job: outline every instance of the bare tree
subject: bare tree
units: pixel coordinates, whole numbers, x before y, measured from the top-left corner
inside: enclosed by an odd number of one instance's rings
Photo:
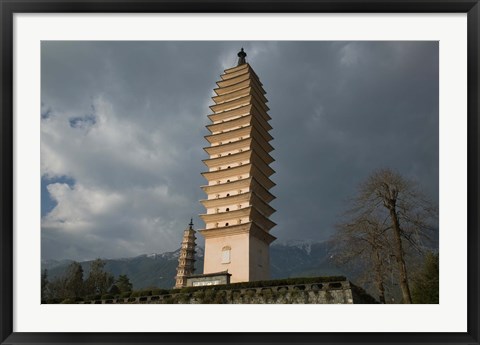
[[[385,303],[386,299],[386,283],[388,271],[388,251],[386,250],[389,246],[387,233],[388,225],[384,220],[382,221],[373,215],[367,217],[359,217],[337,225],[337,231],[333,239],[334,241],[335,252],[334,259],[338,264],[351,266],[354,270],[358,270],[362,272],[358,278],[367,282],[373,280],[381,303]],[[365,268],[370,268],[371,266],[372,270]]]
[[[349,213],[350,219],[345,222],[351,228],[350,236],[355,233],[363,234],[364,238],[370,238],[370,242],[376,245],[370,245],[370,254],[378,257],[378,262],[382,262],[382,257],[380,253],[384,252],[395,257],[397,266],[399,283],[402,293],[403,303],[412,303],[412,299],[409,285],[407,265],[405,259],[407,248],[421,252],[425,247],[438,223],[438,213],[436,207],[422,195],[417,185],[411,181],[406,179],[399,174],[389,169],[382,169],[374,172],[365,182],[360,185],[359,192]],[[379,227],[379,220],[383,224]],[[381,266],[376,266],[378,271]]]

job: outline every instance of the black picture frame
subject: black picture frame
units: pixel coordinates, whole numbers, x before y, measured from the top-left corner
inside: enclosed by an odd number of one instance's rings
[[[408,344],[479,344],[479,235],[479,152],[479,59],[480,5],[478,0],[408,0],[398,1],[376,0],[363,1],[343,0],[261,0],[257,1],[247,0],[136,0],[111,1],[81,0],[74,1],[58,0],[42,0],[22,1],[0,0],[1,22],[1,76],[1,141],[0,160],[1,168],[0,193],[1,213],[0,241],[1,251],[0,280],[0,340],[2,344],[189,344],[211,343],[261,344],[276,343],[292,344],[309,343],[355,344],[385,343]],[[13,34],[13,17],[15,13],[143,13],[147,12],[171,13],[178,12],[219,13],[232,12],[285,13],[319,12],[330,13],[467,13],[468,30],[468,206],[468,309],[467,332],[463,333],[232,333],[41,333],[13,333],[13,198],[13,182],[15,177],[13,169]]]

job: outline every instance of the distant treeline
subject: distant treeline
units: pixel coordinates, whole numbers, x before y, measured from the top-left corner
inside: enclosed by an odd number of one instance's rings
[[[42,303],[73,303],[86,300],[91,300],[104,299],[116,297],[129,297],[132,291],[132,285],[127,275],[120,275],[116,278],[112,275],[104,270],[105,263],[102,259],[97,259],[91,263],[90,272],[87,278],[84,280],[84,272],[82,266],[77,262],[72,262],[69,266],[64,274],[50,281],[48,277],[48,269],[42,270],[41,283],[41,295]]]

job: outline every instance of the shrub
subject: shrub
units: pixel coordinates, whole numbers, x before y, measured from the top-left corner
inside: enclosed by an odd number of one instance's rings
[[[138,290],[133,292],[132,292],[130,296],[133,297],[139,297],[150,296],[152,295],[152,291],[150,290]]]
[[[154,289],[151,291],[152,295],[164,295],[169,293],[169,290],[163,289]]]
[[[140,297],[142,296],[142,292],[140,291],[133,291],[132,293],[131,291],[130,297]]]
[[[71,298],[66,298],[68,299],[63,299],[65,300],[61,301],[61,304],[74,304],[75,302],[75,300]]]
[[[120,294],[120,298],[126,298],[130,297],[132,293],[129,291],[125,291],[127,292],[123,292]]]
[[[93,301],[101,299],[101,295],[88,295],[83,299],[86,301]]]
[[[109,294],[113,295],[117,295],[121,292],[117,285],[113,284],[109,291]]]
[[[191,286],[192,287],[184,287],[180,289],[180,292],[183,293],[188,293],[193,292],[199,289],[199,287],[195,287]]]

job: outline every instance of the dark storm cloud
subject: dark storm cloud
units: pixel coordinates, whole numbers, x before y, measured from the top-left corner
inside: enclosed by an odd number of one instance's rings
[[[179,245],[182,231],[192,215],[199,228],[202,224],[196,215],[204,211],[198,200],[205,197],[199,186],[205,183],[199,172],[206,170],[201,160],[207,158],[202,148],[208,144],[204,139],[212,90],[223,69],[235,65],[236,53],[241,45],[245,47],[247,59],[260,77],[269,98],[276,174],[272,177],[277,185],[272,191],[278,198],[272,204],[277,210],[272,219],[278,224],[272,232],[280,239],[305,239],[322,240],[329,236],[349,197],[353,196],[357,185],[375,168],[390,167],[419,182],[432,199],[438,199],[438,43],[432,42],[43,42],[42,47],[42,173],[56,207],[42,218],[42,256],[54,258],[116,257],[175,249]],[[66,177],[76,182],[68,185],[61,183]]]
[[[262,80],[269,91],[276,161],[274,167],[277,172],[275,179],[278,186],[275,191],[278,198],[274,205],[279,211],[274,217],[278,224],[278,237],[321,239],[331,233],[333,225],[347,205],[345,201],[354,195],[357,185],[376,168],[390,167],[413,179],[418,180],[432,198],[438,199],[438,49],[437,43],[411,42],[359,42],[318,44],[318,42],[288,44],[289,49],[283,49],[281,54],[275,54],[262,68]],[[285,73],[276,73],[274,66],[288,66]]]

